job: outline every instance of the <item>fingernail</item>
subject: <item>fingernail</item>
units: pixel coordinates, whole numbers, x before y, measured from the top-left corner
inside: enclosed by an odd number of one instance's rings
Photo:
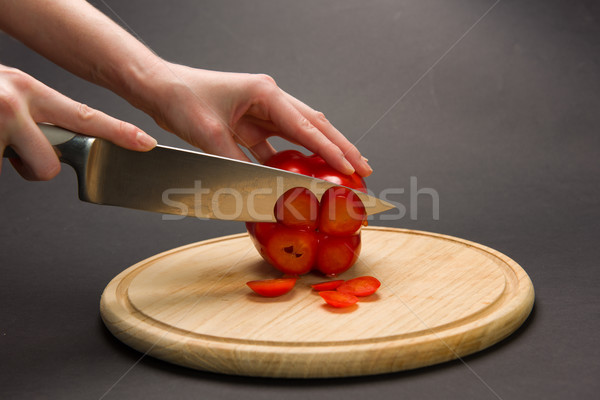
[[[139,131],[138,131],[136,135],[136,141],[140,144],[145,148],[149,148],[150,149],[154,148],[157,144],[157,142],[154,138],[143,132]]]
[[[344,158],[343,161],[344,173],[348,175],[354,174],[355,170],[348,160]]]
[[[367,158],[363,156],[361,156],[361,157],[364,162],[368,162],[368,158]]]

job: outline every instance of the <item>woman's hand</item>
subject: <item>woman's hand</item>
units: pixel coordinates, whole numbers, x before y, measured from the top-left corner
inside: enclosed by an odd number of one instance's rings
[[[280,89],[271,77],[264,75],[218,72],[192,68],[163,61],[159,79],[151,79],[148,93],[152,94],[149,106],[143,108],[152,115],[156,122],[165,129],[178,135],[190,143],[208,152],[242,160],[249,160],[237,145],[245,146],[259,162],[264,162],[276,151],[267,140],[270,136],[280,136],[309,150],[320,155],[333,167],[346,174],[356,171],[362,176],[368,176],[372,171],[364,157],[323,115]]]
[[[156,144],[155,140],[133,125],[116,119],[69,98],[46,86],[32,77],[16,69],[0,65],[0,155],[4,152],[5,146],[11,146],[20,157],[16,159],[11,159],[12,164],[24,178],[32,180],[50,180],[60,171],[60,164],[54,150],[35,122],[45,122],[55,124],[82,134],[104,138],[118,145],[132,150],[145,151],[152,149]]]

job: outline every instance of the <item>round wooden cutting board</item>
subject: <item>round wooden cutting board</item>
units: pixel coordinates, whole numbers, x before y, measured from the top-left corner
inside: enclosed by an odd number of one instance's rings
[[[510,258],[494,250],[472,242],[444,235],[400,229],[371,227],[363,229],[363,247],[360,258],[353,268],[341,276],[345,279],[365,275],[375,276],[383,283],[379,291],[349,309],[336,309],[326,305],[309,284],[325,280],[322,276],[309,274],[300,278],[292,292],[277,298],[263,298],[251,292],[244,282],[252,280],[274,278],[281,275],[262,260],[246,233],[195,243],[165,252],[135,264],[115,277],[106,288],[101,299],[101,315],[108,329],[120,340],[139,351],[173,363],[198,369],[230,374],[271,377],[335,377],[376,374],[415,368],[449,360],[481,350],[505,338],[519,327],[529,315],[534,301],[533,286],[525,271]]]

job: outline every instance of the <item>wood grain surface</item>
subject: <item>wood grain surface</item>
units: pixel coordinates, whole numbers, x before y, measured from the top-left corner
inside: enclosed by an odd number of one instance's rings
[[[273,278],[281,275],[262,260],[246,234],[233,235],[196,243],[165,252],[135,264],[114,278],[105,289],[100,304],[101,315],[107,327],[118,339],[141,352],[183,366],[229,374],[271,377],[335,377],[377,374],[415,368],[442,362],[481,350],[505,338],[517,329],[529,315],[534,301],[534,290],[529,277],[517,263],[497,251],[469,241],[434,233],[388,228],[371,227],[363,229],[363,248],[358,263],[341,277],[346,279],[362,275],[375,275],[383,284],[376,294],[364,299],[351,309],[335,309],[326,305],[309,284],[325,280],[322,276],[310,274],[301,277],[293,291],[279,298],[263,298],[252,293],[245,283],[250,280]]]

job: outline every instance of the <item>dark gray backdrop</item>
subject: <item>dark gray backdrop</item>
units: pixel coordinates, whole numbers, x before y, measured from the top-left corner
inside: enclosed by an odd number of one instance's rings
[[[173,1],[94,1],[115,20],[106,3],[151,47],[165,59],[210,69],[271,74],[281,87],[324,113],[354,142],[383,117],[358,145],[376,171],[367,183],[376,193],[391,186],[408,190],[396,199],[408,205],[410,176],[417,177],[419,188],[434,188],[440,196],[440,220],[434,220],[429,196],[419,196],[418,217],[373,224],[419,229],[453,235],[488,245],[515,259],[531,275],[536,291],[536,305],[530,319],[514,336],[484,352],[456,361],[415,371],[363,378],[297,381],[244,378],[197,372],[146,357],[134,366],[140,355],[114,340],[99,321],[98,302],[103,288],[118,272],[144,258],[173,247],[243,230],[240,223],[194,220],[162,221],[160,215],[87,204],[77,201],[75,175],[67,166],[52,182],[25,182],[4,161],[0,184],[0,398],[163,398],[257,399],[472,398],[591,398],[598,393],[600,308],[598,302],[600,138],[600,6],[594,1],[501,1],[475,26],[494,1]],[[162,144],[190,147],[156,127],[151,119],[111,93],[72,76],[6,36],[0,34],[0,62],[21,69],[71,97],[136,124],[157,137]]]

